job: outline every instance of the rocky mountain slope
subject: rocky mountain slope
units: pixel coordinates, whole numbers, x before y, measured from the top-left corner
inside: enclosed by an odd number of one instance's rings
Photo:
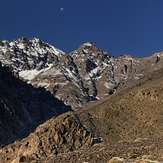
[[[162,111],[163,103],[162,99],[163,97],[163,72],[162,61],[163,53],[160,52],[146,58],[133,58],[132,56],[126,55],[116,58],[107,52],[104,52],[92,43],[84,43],[76,50],[67,54],[56,48],[35,38],[31,39],[22,38],[16,39],[11,42],[5,41],[0,41],[0,60],[3,64],[0,67],[0,130],[0,143],[8,146],[1,146],[0,151],[0,162],[14,163],[21,162],[45,162],[49,163],[56,162],[97,162],[102,163],[107,162],[111,163],[120,162],[131,162],[140,163],[152,162],[151,160],[163,161],[163,146],[162,142],[163,130],[163,109]],[[11,144],[14,140],[18,140]]]
[[[22,81],[17,78],[15,78],[13,74],[9,71],[9,68],[5,67],[3,67],[0,63],[0,145],[4,144],[5,145],[14,141],[15,140],[25,137],[31,133],[37,126],[44,122],[48,119],[54,116],[57,116],[61,114],[70,110],[71,110],[71,108],[63,104],[63,102],[57,99],[43,88],[34,88],[32,85]]]
[[[104,52],[92,43],[85,43],[81,45],[78,49],[69,54],[67,54],[56,48],[38,39],[34,38],[33,39],[19,38],[21,39],[16,39],[9,43],[8,41],[0,41],[0,60],[2,64],[10,67],[15,74],[19,75],[20,78],[26,81],[36,87],[43,87],[47,90],[51,92],[55,97],[63,101],[66,105],[70,105],[75,110],[83,107],[83,104],[87,102],[105,98],[105,97],[114,93],[120,84],[128,80],[137,80],[148,73],[161,68],[162,66],[162,52],[157,53],[150,57],[141,59],[139,58],[133,58],[132,56],[126,55],[116,58],[107,52]]]
[[[115,94],[109,97],[104,100],[97,102],[83,110],[77,113],[82,123],[87,126],[88,129],[92,132],[94,136],[102,137],[104,140],[114,142],[121,140],[127,141],[136,139],[140,137],[144,137],[148,138],[155,137],[160,137],[163,133],[162,127],[163,127],[162,119],[163,117],[163,109],[162,111],[163,103],[162,99],[163,97],[163,84],[162,82],[163,68],[142,78],[138,81],[127,86],[123,85],[123,88],[119,89]]]

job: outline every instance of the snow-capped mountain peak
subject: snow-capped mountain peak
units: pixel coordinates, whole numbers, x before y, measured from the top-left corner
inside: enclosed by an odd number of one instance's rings
[[[95,45],[91,42],[87,42],[82,45],[86,46],[91,46]]]
[[[46,43],[45,43],[39,39],[35,38],[29,39],[22,37],[23,38],[15,39],[10,43],[7,41],[1,41],[0,44],[0,57],[3,65],[12,65],[12,67],[14,70],[15,71],[29,70],[34,69],[43,69],[47,67],[49,67],[47,66],[55,61],[53,60],[57,60],[59,56],[65,54],[64,52]]]
[[[49,91],[56,97],[61,100],[67,105],[71,105],[73,109],[76,109],[83,106],[83,104],[89,101],[101,99],[105,97],[106,95],[110,95],[114,93],[121,83],[131,80],[137,80],[144,76],[147,72],[160,69],[162,66],[162,53],[158,53],[148,58],[142,59],[138,58],[136,59],[129,55],[125,55],[118,58],[113,57],[109,52],[104,52],[94,44],[90,42],[87,42],[79,46],[79,48],[69,54],[67,54],[51,45],[44,42],[37,38],[27,39],[23,37],[22,38],[16,39],[9,43],[9,42],[5,40],[0,42],[0,60],[2,64],[10,67],[13,72],[17,74],[20,78],[37,87],[45,87]]]

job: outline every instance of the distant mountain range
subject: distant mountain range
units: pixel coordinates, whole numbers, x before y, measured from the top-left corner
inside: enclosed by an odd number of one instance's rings
[[[163,66],[163,52],[156,53],[149,57],[143,58],[135,58],[129,55],[120,56],[116,58],[108,52],[104,52],[94,44],[89,42],[83,44],[77,49],[68,54],[36,38],[28,39],[23,37],[9,42],[5,40],[0,41],[0,138],[1,152],[0,162],[23,162],[40,161],[54,160],[53,155],[59,161],[59,154],[89,149],[99,151],[99,144],[109,152],[108,142],[114,150],[113,143],[118,148],[118,143],[122,143],[120,148],[124,147],[126,141],[131,148],[133,142],[138,139],[142,140],[147,139],[146,145],[150,146],[150,140],[155,142],[155,149],[157,146],[156,136],[161,143],[161,136],[163,136],[162,109],[163,104],[162,99],[162,92],[163,88],[162,84]],[[115,155],[111,154],[105,158],[98,153],[92,159],[96,162],[103,162]],[[147,148],[149,151],[141,149],[141,153],[150,155],[153,151],[160,161],[163,156],[154,150]],[[123,152],[116,153],[127,159],[132,159],[126,153],[128,149],[125,147]],[[76,155],[73,162],[76,162],[80,157]],[[63,161],[68,160],[69,154],[64,157]],[[89,156],[85,153],[83,153],[83,159]],[[132,151],[130,155],[138,154]],[[91,153],[88,160],[91,162]],[[96,146],[95,149],[90,146]],[[85,162],[83,160],[78,162]]]
[[[108,52],[104,52],[97,47],[97,46],[90,42],[82,44],[78,49],[74,51],[69,54],[67,54],[56,48],[36,38],[31,39],[27,40],[26,38],[20,38],[12,41],[13,42],[3,41],[0,42],[0,60],[3,65],[10,67],[10,70],[15,74],[21,79],[30,83],[35,87],[43,87],[47,90],[51,92],[55,97],[63,101],[67,105],[71,106],[75,110],[79,108],[82,108],[84,103],[97,100],[102,99],[109,95],[113,94],[118,88],[120,84],[129,81],[135,81],[146,75],[148,73],[161,68],[162,66],[162,60],[163,54],[162,52],[154,54],[153,56],[145,58],[134,58],[128,55],[120,56],[119,58],[115,58]]]

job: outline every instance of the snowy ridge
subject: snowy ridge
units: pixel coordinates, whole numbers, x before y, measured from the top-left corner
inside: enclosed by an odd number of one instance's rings
[[[38,74],[46,71],[50,69],[53,65],[54,64],[49,64],[47,68],[40,70],[39,71],[35,69],[31,70],[27,70],[21,71],[19,72],[19,76],[20,76],[24,79],[30,81],[35,78]]]
[[[8,41],[1,41],[0,44],[0,57],[3,65],[7,65],[12,64],[13,66],[12,68],[16,71],[26,70],[31,69],[36,69],[38,66],[39,68],[37,69],[49,67],[47,66],[49,65],[47,64],[52,63],[51,59],[56,59],[61,55],[65,54],[64,52],[48,44],[47,44],[36,38],[31,39],[27,40],[26,38],[19,38],[21,39],[16,39],[9,43]],[[27,66],[23,66],[24,63]],[[15,64],[15,63],[18,65],[17,67]],[[7,58],[8,56],[9,58],[9,59]]]

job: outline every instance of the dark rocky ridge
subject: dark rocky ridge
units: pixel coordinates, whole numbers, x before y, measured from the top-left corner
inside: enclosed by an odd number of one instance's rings
[[[51,93],[46,91],[45,88],[35,88],[30,84],[28,84],[15,77],[7,67],[2,67],[0,63],[0,120],[0,145],[4,144],[5,145],[12,142],[16,140],[24,137],[28,135],[39,125],[54,116],[57,116],[61,114],[70,110],[71,110],[71,108],[67,106],[64,105],[63,102],[55,98],[54,97]]]

